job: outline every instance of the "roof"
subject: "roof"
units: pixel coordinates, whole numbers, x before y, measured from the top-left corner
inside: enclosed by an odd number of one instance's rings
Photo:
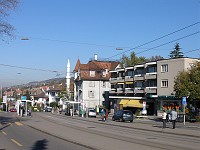
[[[41,98],[45,98],[48,97],[44,94],[46,93],[41,93],[33,97]]]
[[[98,79],[105,80],[109,80],[110,76],[109,70],[113,70],[118,66],[119,62],[109,61],[100,61],[94,60],[90,61],[86,64],[81,64],[79,59],[78,58],[77,63],[74,69],[74,72],[78,72],[79,70],[80,74],[80,78],[83,80],[100,80]],[[90,71],[95,71],[95,76],[91,76],[90,73]],[[105,75],[103,75],[103,71],[106,71],[107,69],[107,74]]]
[[[78,70],[80,66],[80,64],[81,64],[79,59],[78,58],[76,65],[74,69],[74,72],[78,72]]]

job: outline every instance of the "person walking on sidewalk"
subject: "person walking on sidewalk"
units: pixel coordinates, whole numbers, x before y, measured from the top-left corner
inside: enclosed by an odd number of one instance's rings
[[[177,117],[177,113],[174,108],[171,113],[172,126],[174,126],[171,128],[175,129],[176,121]]]
[[[163,128],[166,128],[166,124],[167,114],[165,110],[163,110],[162,118],[163,122]]]

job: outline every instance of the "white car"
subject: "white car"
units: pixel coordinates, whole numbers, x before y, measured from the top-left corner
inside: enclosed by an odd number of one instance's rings
[[[88,112],[88,117],[95,117],[96,119],[96,113],[95,109],[89,109]]]

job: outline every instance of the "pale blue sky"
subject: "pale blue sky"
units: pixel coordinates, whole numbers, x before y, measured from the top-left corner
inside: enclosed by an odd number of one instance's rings
[[[149,57],[159,55],[168,58],[169,52],[173,49],[176,42],[180,43],[182,52],[185,52],[185,56],[199,58],[200,56],[200,34],[195,34],[183,39],[176,41],[175,40],[200,31],[200,23],[162,39],[143,46],[139,48],[128,51],[133,48],[155,39],[173,32],[200,21],[200,0],[21,0],[22,2],[15,12],[11,13],[11,16],[7,19],[16,29],[16,39],[8,42],[9,44],[0,42],[0,47],[1,57],[0,64],[39,69],[59,71],[61,75],[57,77],[65,76],[68,57],[71,63],[71,70],[72,72],[78,58],[80,58],[81,63],[86,63],[97,53],[99,58],[105,59],[107,58],[118,59],[123,55],[116,55],[123,51],[117,51],[116,50],[117,47],[122,47],[128,57],[133,50],[139,56]],[[8,67],[0,65],[0,84],[4,86],[9,85],[26,83],[32,81],[39,81],[56,77],[56,75],[56,73],[45,71],[22,69],[14,67]],[[170,42],[175,41],[158,48],[141,53],[138,52]],[[23,37],[29,37],[28,41],[19,40]]]

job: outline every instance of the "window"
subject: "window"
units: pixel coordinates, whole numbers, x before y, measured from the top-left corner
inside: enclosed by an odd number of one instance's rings
[[[103,71],[102,73],[102,77],[106,77],[106,71]]]
[[[89,91],[88,94],[89,99],[90,98],[94,98],[94,91]]]
[[[162,65],[161,66],[161,72],[168,72],[168,64],[164,64]]]
[[[95,81],[89,81],[89,87],[95,87]]]
[[[95,77],[95,71],[90,71],[90,75],[91,77]]]
[[[106,83],[107,82],[103,81],[103,87],[106,88]]]
[[[51,95],[54,96],[55,96],[55,92],[52,92]]]
[[[161,83],[161,87],[168,87],[168,80],[162,80]]]
[[[156,67],[152,66],[147,68],[147,73],[157,72],[157,71]]]

